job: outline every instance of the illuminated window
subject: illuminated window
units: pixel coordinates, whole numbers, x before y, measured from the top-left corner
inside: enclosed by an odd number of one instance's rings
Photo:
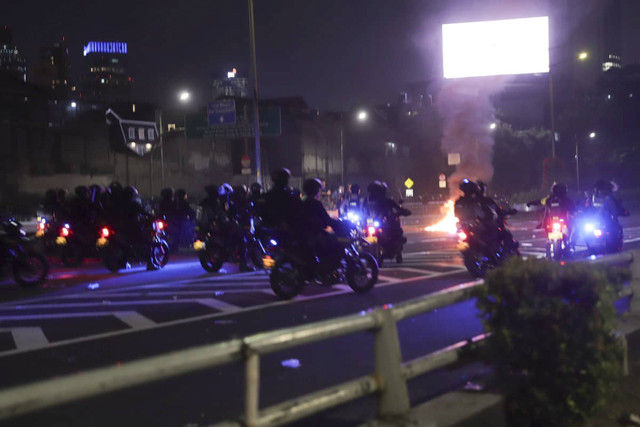
[[[169,124],[167,125],[167,129],[170,133],[170,131],[174,131],[176,128],[176,124]]]
[[[145,141],[145,129],[143,128],[139,128],[138,131],[138,139],[141,140]]]
[[[129,139],[135,139],[135,128],[131,127],[128,129],[128,133]]]

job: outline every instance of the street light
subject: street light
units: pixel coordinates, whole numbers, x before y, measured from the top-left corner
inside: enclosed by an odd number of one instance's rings
[[[190,98],[190,93],[187,91],[181,91],[179,95],[179,99],[182,103],[186,103]]]
[[[588,52],[584,51],[579,53],[578,58],[579,60],[583,61],[587,59],[588,59],[589,55]]]
[[[494,122],[489,125],[490,130],[495,130],[497,128],[497,124]]]
[[[72,101],[70,105],[71,107],[71,108],[75,109],[77,107],[77,103],[74,101]]]
[[[593,139],[597,136],[596,132],[592,132],[589,134],[589,138]]]
[[[362,110],[357,113],[357,119],[361,122],[363,122],[367,120],[368,116],[367,112],[364,110]]]

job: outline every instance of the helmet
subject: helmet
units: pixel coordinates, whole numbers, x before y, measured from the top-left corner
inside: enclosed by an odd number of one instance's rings
[[[384,196],[385,191],[382,183],[381,182],[377,180],[372,182],[368,185],[367,190],[369,194],[370,199],[374,199],[379,198]]]
[[[221,196],[227,196],[233,193],[233,189],[230,184],[226,183],[223,183],[218,189],[218,195]]]
[[[479,180],[478,179],[477,183],[479,190],[479,195],[485,195],[486,185],[483,181]]]
[[[167,200],[172,200],[174,192],[172,188],[165,188],[161,190],[160,194],[162,199]]]
[[[253,194],[260,194],[262,191],[262,187],[259,183],[255,182],[250,185],[250,192]]]
[[[460,190],[462,191],[465,196],[470,196],[476,194],[480,194],[480,187],[476,183],[465,178],[461,183],[459,186]]]
[[[611,183],[601,179],[602,180],[598,180],[595,184],[594,189],[597,192],[612,192],[613,190],[613,186]]]
[[[555,183],[552,187],[551,194],[556,197],[564,197],[567,193],[567,185],[563,183]]]
[[[139,193],[137,189],[133,186],[128,186],[124,188],[123,192],[123,196],[124,200],[129,201],[133,201],[139,197]]]
[[[303,190],[305,194],[309,197],[315,197],[320,191],[323,187],[322,182],[316,178],[311,178],[313,179],[308,179],[304,181],[303,186]]]
[[[183,189],[177,189],[175,193],[175,197],[174,197],[176,201],[181,201],[186,200],[187,196],[187,192]]]
[[[247,187],[244,185],[237,185],[232,188],[232,193],[238,197],[238,199],[241,199],[247,195]]]
[[[87,187],[83,185],[75,187],[74,192],[77,197],[81,199],[88,199],[89,195],[89,191]]]
[[[351,184],[350,188],[350,192],[353,194],[359,194],[360,190],[360,188],[358,184]]]
[[[212,197],[212,198],[217,196],[218,187],[215,185],[209,185],[204,187],[205,193],[206,193],[208,197]]]
[[[291,173],[289,169],[285,168],[281,168],[274,170],[271,174],[271,178],[275,186],[284,186],[288,185],[289,178],[291,177]]]

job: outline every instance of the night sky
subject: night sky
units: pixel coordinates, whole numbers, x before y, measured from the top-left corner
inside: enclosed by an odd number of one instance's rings
[[[441,61],[437,36],[441,23],[451,19],[457,11],[451,7],[453,0],[255,0],[255,12],[259,91],[261,97],[303,96],[312,107],[324,109],[347,109],[358,105],[393,101],[406,84],[427,79],[439,70]],[[73,78],[77,80],[82,70],[82,45],[91,40],[129,42],[129,72],[135,79],[134,96],[137,100],[158,102],[167,107],[175,102],[177,92],[182,89],[191,89],[196,104],[202,104],[210,98],[210,81],[232,67],[238,68],[240,75],[247,75],[250,68],[247,5],[245,0],[176,1],[118,0],[96,3],[83,0],[48,1],[6,1],[2,8],[2,24],[11,28],[15,42],[26,57],[31,71],[38,56],[38,47],[60,39],[64,34],[71,56]],[[523,4],[515,1],[486,0],[480,3],[493,6]],[[544,1],[533,0],[525,14],[539,12]],[[458,8],[465,20],[475,18],[464,8]],[[505,7],[497,9],[504,14]],[[473,0],[465,2],[479,4]]]

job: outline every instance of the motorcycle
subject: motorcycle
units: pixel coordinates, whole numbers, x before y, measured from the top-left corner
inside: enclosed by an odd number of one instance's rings
[[[326,286],[346,282],[357,293],[363,293],[371,290],[378,280],[378,264],[375,258],[371,254],[359,252],[356,246],[358,239],[357,232],[354,226],[346,222],[341,222],[341,226],[336,226],[334,230],[336,238],[336,251],[331,251],[336,257],[327,256],[317,257],[299,242],[291,242],[291,245],[284,249],[281,256],[275,260],[266,257],[265,267],[269,273],[271,288],[280,299],[287,300],[299,294],[304,286],[310,284],[318,284]]]
[[[544,224],[545,230],[547,234],[546,253],[546,258],[550,260],[560,260],[568,258],[570,255],[570,235],[568,218],[564,215],[549,215]]]
[[[602,210],[599,209],[592,212],[588,212],[582,215],[579,222],[580,232],[584,240],[589,254],[594,255],[621,252],[623,247],[623,231],[621,226],[613,217]]]
[[[390,227],[388,223],[384,220],[372,219],[368,219],[365,231],[365,238],[371,245],[371,252],[375,257],[379,265],[383,265],[384,259],[395,259],[396,263],[401,264],[403,260],[402,252],[404,243],[408,240],[402,234],[402,229],[399,227]]]
[[[98,255],[94,242],[97,226],[93,225],[89,225],[86,229],[81,231],[74,227],[69,223],[65,223],[59,229],[58,236],[55,241],[59,248],[60,259],[64,266],[71,268],[77,267],[81,265],[85,257],[97,257]]]
[[[235,221],[213,221],[201,238],[194,242],[193,247],[198,253],[199,259],[202,267],[208,272],[218,272],[225,262],[240,262],[242,257],[241,253],[243,241],[247,252],[246,256],[251,261],[255,268],[260,268],[263,264],[263,258],[266,252],[265,247],[255,235],[253,229],[249,230],[245,230]]]
[[[45,253],[49,255],[53,255],[57,254],[58,246],[56,242],[58,235],[58,222],[56,221],[50,220],[44,217],[39,217],[37,223],[37,228],[35,234],[36,241],[40,243]]]
[[[35,286],[43,283],[46,279],[48,275],[50,267],[46,257],[32,248],[32,242],[26,238],[26,234],[19,222],[14,219],[10,219],[2,224],[3,234],[0,234],[0,267],[10,266],[15,281],[22,286],[29,287]]]
[[[484,278],[489,270],[495,269],[501,265],[510,257],[520,255],[517,242],[507,242],[500,240],[497,246],[492,248],[486,242],[486,233],[478,221],[471,223],[459,223],[457,236],[458,240],[456,250],[461,252],[465,266],[470,274],[476,278]]]
[[[96,246],[106,268],[115,273],[121,269],[126,268],[128,263],[135,262],[147,263],[147,270],[155,270],[163,268],[167,264],[169,257],[169,246],[164,238],[165,234],[166,224],[163,220],[155,220],[147,222],[144,226],[144,233],[148,238],[143,242],[132,243],[119,231],[110,226],[102,226],[99,231],[99,236],[96,242]]]

